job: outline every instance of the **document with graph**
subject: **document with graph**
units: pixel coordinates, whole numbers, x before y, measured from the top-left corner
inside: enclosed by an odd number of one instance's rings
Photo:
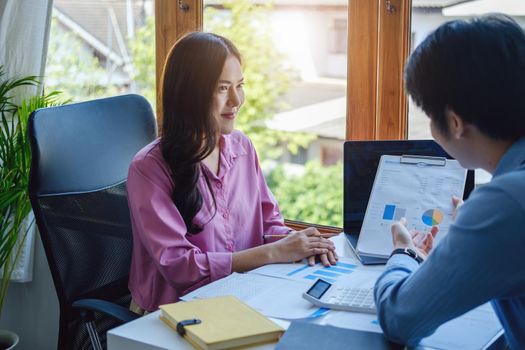
[[[359,254],[372,257],[387,258],[393,250],[391,230],[391,225],[403,217],[407,218],[407,226],[409,230],[415,229],[420,231],[429,232],[432,226],[439,226],[439,232],[434,240],[436,245],[448,232],[449,227],[452,222],[453,208],[451,199],[453,195],[462,198],[466,180],[467,171],[455,160],[438,157],[413,156],[409,155],[399,156],[383,155],[380,160],[357,244],[357,250]]]

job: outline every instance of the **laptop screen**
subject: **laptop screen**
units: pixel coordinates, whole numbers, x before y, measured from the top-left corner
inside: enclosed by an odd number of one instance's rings
[[[434,140],[404,140],[400,141],[345,141],[344,146],[344,231],[350,243],[355,249],[357,242],[368,203],[379,162],[382,155],[421,155],[451,158]],[[467,174],[464,196],[465,200],[474,188],[474,173],[471,169]]]

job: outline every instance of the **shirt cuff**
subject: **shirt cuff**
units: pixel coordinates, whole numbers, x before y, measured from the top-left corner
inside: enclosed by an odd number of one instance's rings
[[[285,226],[273,226],[269,228],[268,232],[264,233],[267,235],[285,235],[292,231],[291,229]]]
[[[207,252],[208,261],[210,272],[210,282],[220,279],[229,275],[232,273],[232,253],[226,252]]]
[[[419,264],[416,260],[409,256],[404,254],[396,254],[389,258],[389,259],[386,265],[386,269],[393,268],[398,268],[400,267],[405,269],[411,272],[412,271],[416,270],[419,266]]]

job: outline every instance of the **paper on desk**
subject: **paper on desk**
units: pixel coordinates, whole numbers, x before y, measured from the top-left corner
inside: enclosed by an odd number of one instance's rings
[[[324,324],[331,325],[343,328],[347,328],[356,330],[373,332],[382,333],[381,328],[377,320],[377,316],[372,314],[358,313],[354,312],[340,311],[332,311],[323,321]]]
[[[441,349],[483,349],[498,333],[502,331],[502,327],[496,315],[491,306],[487,303],[461,316],[446,323],[439,327],[433,335],[422,340],[420,345]]]
[[[210,284],[204,286],[192,292],[187,294],[180,298],[181,300],[188,301],[194,299],[207,298],[219,296],[230,295],[235,296],[241,300],[246,301],[257,296],[258,292],[267,288],[270,282],[265,278],[259,278],[255,276],[251,276],[246,274],[232,273],[232,274]]]
[[[503,329],[496,315],[488,303],[444,324],[437,329],[435,333],[420,342],[419,346],[437,349],[482,349]],[[325,319],[322,323],[339,327],[365,331],[382,332],[376,315],[362,314],[350,312],[338,311],[332,311]]]
[[[244,274],[235,273],[222,279],[200,288],[180,298],[185,301],[201,298],[206,298],[225,295],[233,295],[240,299],[266,316],[284,319],[296,319],[323,316],[327,311],[323,311],[302,298],[302,292],[306,290],[309,286],[308,282],[293,281],[256,274]]]
[[[315,306],[302,297],[302,293],[308,289],[309,285],[303,282],[293,281],[268,277],[274,280],[278,280],[281,282],[279,288],[269,288],[258,295],[258,297],[249,301],[248,304],[268,316],[284,319],[295,319],[317,317],[325,315],[329,310]]]
[[[249,272],[249,274],[256,274],[286,279],[301,282],[306,282],[311,284],[318,279],[321,278],[331,283],[348,286],[364,286],[362,287],[372,286],[381,273],[382,269],[378,270],[356,265],[355,260],[346,258],[340,258],[335,266],[325,267],[321,264],[310,266],[305,263],[297,264],[292,263],[282,264],[272,264],[263,266]]]
[[[317,280],[318,278],[322,278],[331,283],[333,283],[347,279],[355,270],[358,267],[354,259],[346,258],[340,258],[335,266],[325,267],[319,263],[313,266],[310,266],[305,263],[296,263],[274,264],[265,265],[249,272],[249,274],[256,274],[310,283]]]
[[[233,295],[267,316],[285,319],[294,319],[323,316],[328,310],[320,309],[304,299],[302,295],[319,277],[342,286],[372,286],[379,275],[381,271],[364,267],[357,266],[354,259],[340,258],[336,266],[326,268],[319,264],[310,267],[306,263],[300,264],[271,264],[244,274],[235,273],[222,279],[200,288],[180,298],[186,301],[198,298],[206,298],[227,295]]]

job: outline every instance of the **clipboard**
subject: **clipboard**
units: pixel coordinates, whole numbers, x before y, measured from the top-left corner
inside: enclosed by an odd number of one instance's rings
[[[452,221],[452,213],[453,209],[451,199],[453,195],[461,197],[465,187],[467,171],[456,160],[439,157],[415,155],[382,155],[377,170],[358,241],[356,247],[356,253],[361,256],[386,261],[393,249],[391,230],[391,225],[403,217],[408,220],[408,228],[423,231],[429,231],[434,224],[440,229],[435,241],[436,245],[448,233],[448,229]]]
[[[413,164],[421,166],[442,166],[442,167],[446,166],[447,159],[444,157],[425,156],[405,155],[401,155],[399,160],[401,164],[406,164],[408,165]]]

